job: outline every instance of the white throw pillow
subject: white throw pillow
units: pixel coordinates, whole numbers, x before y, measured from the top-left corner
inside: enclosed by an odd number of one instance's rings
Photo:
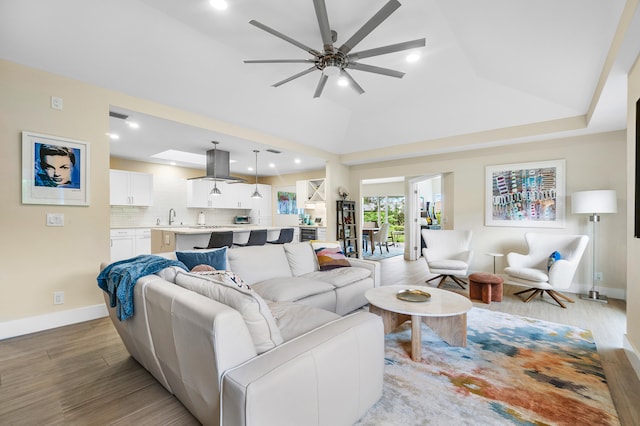
[[[265,301],[232,271],[216,271],[194,274],[181,271],[177,273],[175,284],[224,304],[240,312],[247,326],[258,354],[273,348],[283,342],[282,336],[274,318]]]

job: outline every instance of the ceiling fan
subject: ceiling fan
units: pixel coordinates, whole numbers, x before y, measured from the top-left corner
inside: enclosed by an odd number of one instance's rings
[[[350,85],[360,94],[364,93],[363,89],[346,70],[351,69],[384,75],[399,78],[403,77],[405,73],[394,70],[360,63],[355,60],[426,46],[426,42],[424,38],[351,53],[352,49],[402,5],[396,0],[390,0],[371,18],[345,42],[338,48],[334,47],[338,34],[330,28],[325,0],[313,0],[323,44],[323,51],[316,50],[255,20],[251,20],[249,23],[310,53],[314,57],[310,59],[283,59],[245,60],[244,63],[310,63],[314,65],[305,70],[274,84],[274,88],[319,69],[322,73],[313,97],[320,97],[329,76],[336,75],[346,78]]]

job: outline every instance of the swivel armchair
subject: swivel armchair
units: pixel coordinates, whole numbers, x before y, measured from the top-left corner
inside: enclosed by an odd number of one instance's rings
[[[440,287],[448,277],[464,289],[467,283],[459,277],[466,277],[474,251],[470,249],[472,234],[472,230],[438,230],[422,229],[421,234],[426,247],[422,249],[422,253],[427,265],[427,272],[431,274],[437,274],[436,276],[427,280],[427,283],[437,279],[441,279],[437,287]]]
[[[568,235],[525,233],[525,240],[529,250],[528,254],[521,254],[513,252],[507,254],[507,266],[504,271],[507,276],[505,282],[530,288],[514,293],[518,295],[531,293],[523,302],[530,302],[538,293],[542,298],[545,292],[554,299],[557,304],[563,308],[567,307],[560,299],[570,302],[574,301],[558,291],[569,288],[588,242],[588,236],[582,235]],[[559,259],[555,256],[551,256],[555,252],[559,252]]]

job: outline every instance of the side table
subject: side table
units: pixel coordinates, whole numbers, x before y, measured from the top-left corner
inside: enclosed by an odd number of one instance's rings
[[[485,253],[488,255],[493,257],[493,274],[497,273],[496,272],[496,257],[502,257],[505,255],[502,253],[496,253],[493,252],[489,253]]]

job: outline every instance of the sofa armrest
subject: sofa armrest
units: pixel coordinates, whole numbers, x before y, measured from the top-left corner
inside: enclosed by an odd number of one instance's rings
[[[372,261],[363,259],[347,258],[352,267],[359,267],[369,269],[371,272],[371,276],[374,281],[374,287],[380,287],[380,262]]]
[[[279,346],[226,372],[223,378],[221,393],[221,425],[259,425],[310,424],[333,425],[353,424],[382,396],[384,349],[384,336],[381,318],[367,312],[359,312],[334,321]]]

